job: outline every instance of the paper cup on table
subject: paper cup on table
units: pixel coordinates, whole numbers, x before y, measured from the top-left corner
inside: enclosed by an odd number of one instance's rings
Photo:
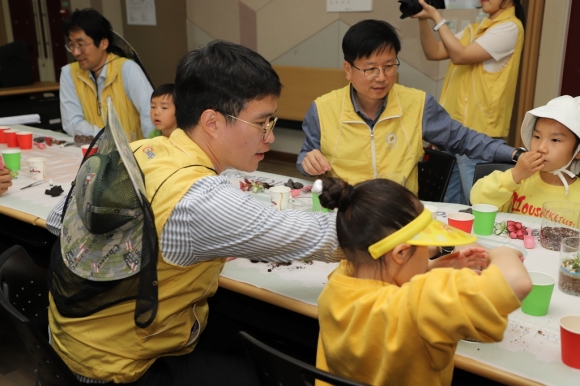
[[[27,150],[32,149],[33,134],[34,133],[21,131],[16,133],[17,140],[18,144],[18,147],[22,150]]]
[[[6,142],[9,148],[17,148],[18,146],[18,142],[16,134],[17,134],[17,131],[13,130],[5,130],[4,132],[6,140]]]
[[[292,208],[292,200],[290,192],[291,188],[284,186],[276,186],[269,188],[269,191],[272,205],[279,210],[283,210],[285,209]]]
[[[472,213],[474,216],[473,233],[477,235],[481,235],[485,236],[490,235],[493,233],[496,215],[499,208],[493,205],[483,204],[477,204],[472,206]]]
[[[35,157],[27,159],[30,174],[34,180],[46,180],[46,163],[47,159],[44,157]]]
[[[21,154],[21,150],[19,149],[8,149],[2,151],[2,155],[4,162],[6,165],[6,167],[12,171],[16,171],[20,170]]]
[[[438,210],[439,209],[435,206],[431,205],[424,205],[424,208],[430,211],[433,219],[436,219]]]
[[[10,127],[4,126],[0,126],[0,143],[6,143],[6,140],[5,131],[10,130]]]
[[[86,145],[82,145],[81,148],[83,156],[85,156],[87,152],[90,145],[88,144],[84,144]],[[94,146],[93,147],[90,151],[88,155],[89,156],[90,156],[94,154],[98,151],[98,147]]]
[[[578,349],[580,346],[580,315],[568,315],[560,318],[561,348],[562,359],[563,363],[573,368],[580,369],[580,354]]]
[[[474,217],[472,214],[460,212],[453,213],[448,213],[448,224],[463,231],[467,233],[471,233],[472,228],[474,221]]]
[[[522,302],[521,311],[529,315],[536,316],[542,316],[547,315],[551,298],[555,283],[555,278],[550,275],[540,272],[529,272],[533,287],[531,291]]]

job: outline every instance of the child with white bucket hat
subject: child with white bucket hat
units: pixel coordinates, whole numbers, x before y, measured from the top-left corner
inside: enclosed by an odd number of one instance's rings
[[[545,105],[527,112],[521,127],[521,136],[524,144],[528,151],[520,155],[514,168],[504,172],[496,171],[476,182],[471,191],[471,204],[485,203],[498,206],[500,211],[518,213],[541,217],[543,202],[554,200],[580,202],[580,183],[576,182],[577,176],[580,171],[580,97],[566,96],[556,97]]]

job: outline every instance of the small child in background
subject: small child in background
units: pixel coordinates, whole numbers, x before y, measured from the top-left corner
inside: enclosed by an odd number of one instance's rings
[[[325,178],[320,196],[321,204],[330,209],[338,208],[336,226],[339,243],[346,257],[331,275],[318,300],[318,316],[320,327],[316,367],[371,385],[451,385],[454,364],[454,354],[459,339],[470,338],[485,342],[500,342],[507,324],[507,315],[520,306],[520,302],[531,289],[531,281],[520,259],[521,252],[502,246],[486,253],[480,248],[469,247],[439,259],[429,260],[428,246],[466,245],[475,241],[475,237],[432,219],[432,215],[409,189],[387,179],[370,180],[352,186],[342,180]],[[479,274],[468,268],[483,265],[488,267]]]
[[[471,191],[471,204],[482,203],[496,205],[502,212],[517,213],[538,217],[542,217],[542,206],[544,202],[554,200],[580,202],[580,184],[576,181],[580,168],[580,97],[561,96],[552,100],[545,105],[527,112],[521,127],[521,135],[524,145],[529,151],[521,154],[514,168],[504,172],[496,171],[476,182]]]
[[[173,100],[174,84],[163,84],[155,89],[152,94],[150,112],[151,119],[156,129],[151,132],[148,138],[153,138],[162,135],[166,137],[170,137],[171,133],[177,128],[177,124],[175,116],[175,106]]]

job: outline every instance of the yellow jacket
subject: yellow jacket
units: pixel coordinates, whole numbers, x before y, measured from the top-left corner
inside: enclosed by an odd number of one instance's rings
[[[128,383],[137,380],[153,363],[158,356],[181,355],[192,351],[207,322],[208,310],[207,298],[211,297],[217,289],[219,275],[226,258],[199,263],[191,266],[178,266],[166,262],[160,252],[157,263],[159,305],[156,317],[152,324],[143,330],[134,325],[134,300],[113,306],[87,317],[79,318],[67,318],[60,315],[51,298],[49,316],[54,348],[73,371],[89,378],[118,383]],[[155,216],[155,223],[159,239],[164,225],[176,204],[197,180],[214,173],[206,168],[191,165],[202,165],[212,168],[212,164],[205,153],[179,129],[173,132],[170,139],[163,136],[131,143],[135,156],[145,176],[147,193]],[[199,328],[193,329],[196,320]]]
[[[80,68],[77,62],[70,64],[72,78],[75,85],[76,91],[83,109],[84,119],[90,123],[102,129],[105,125],[105,117],[107,117],[107,104],[104,102],[109,95],[112,98],[113,104],[120,120],[124,131],[129,141],[143,139],[140,120],[140,114],[127,95],[124,88],[122,76],[122,67],[124,62],[128,59],[109,53],[107,59],[107,65],[105,86],[102,91],[102,100],[98,104],[98,94],[95,83],[89,76],[89,72]]]
[[[468,337],[486,342],[500,341],[507,325],[507,315],[519,307],[520,303],[497,267],[492,265],[480,275],[468,269],[457,270],[446,268],[435,269],[425,274],[418,275],[401,287],[381,281],[354,278],[348,274],[349,262],[343,261],[331,275],[318,300],[318,306],[320,330],[316,364],[319,368],[372,385],[450,385],[454,366],[454,355],[458,340]]]
[[[512,22],[516,24],[519,32],[515,50],[507,64],[502,70],[492,73],[485,71],[483,62],[467,65],[456,65],[450,62],[446,75],[439,103],[447,110],[451,117],[466,126],[479,132],[485,133],[492,137],[508,137],[509,130],[516,89],[521,52],[523,47],[524,35],[523,27],[520,21],[515,15],[515,7],[511,7],[502,12],[494,21],[487,18],[479,23],[470,24],[465,30],[460,42],[466,46],[484,34],[486,30],[501,23]]]
[[[422,120],[426,94],[422,91],[395,84],[388,95],[386,107],[372,130],[356,112],[350,97],[350,85],[321,96],[315,100],[319,116],[321,130],[320,149],[332,168],[329,176],[342,178],[351,184],[380,177],[385,177],[396,180],[400,176],[406,180],[406,187],[416,194],[418,190],[418,162],[423,158],[422,131]]]
[[[516,184],[513,178],[511,169],[505,172],[495,171],[489,175],[478,180],[472,187],[470,198],[472,204],[489,204],[497,206],[501,212],[515,213],[527,215],[535,217],[542,217],[542,206],[544,202],[555,200],[580,203],[580,183],[576,180],[570,185],[568,195],[566,195],[564,186],[556,186],[545,183],[541,178],[540,173],[536,173],[532,176]]]

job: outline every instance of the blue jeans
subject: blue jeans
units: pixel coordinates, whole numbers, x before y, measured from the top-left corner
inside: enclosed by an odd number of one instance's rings
[[[444,199],[444,202],[468,205],[469,203],[470,192],[473,184],[474,173],[476,164],[486,162],[485,160],[475,159],[471,159],[464,155],[455,155],[456,159],[456,163],[453,169],[447,189]],[[454,155],[454,154],[447,152],[449,154]]]

